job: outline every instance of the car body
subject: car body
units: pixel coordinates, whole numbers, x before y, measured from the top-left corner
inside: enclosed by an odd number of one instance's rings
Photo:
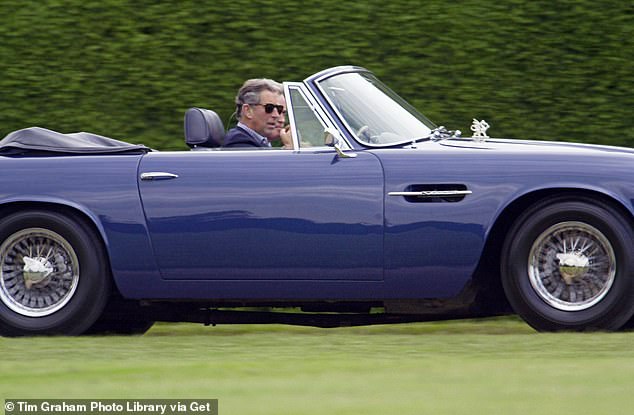
[[[334,67],[299,82],[284,83],[295,149],[240,150],[217,148],[200,151],[95,153],[13,154],[0,157],[3,174],[0,180],[0,332],[6,335],[99,332],[143,332],[154,320],[216,322],[279,322],[327,326],[425,320],[449,317],[478,316],[509,311],[508,305],[539,330],[614,330],[625,326],[634,313],[631,253],[634,188],[631,181],[634,151],[625,148],[521,140],[464,138],[435,126],[362,67]],[[255,312],[242,307],[292,307],[309,313]]]

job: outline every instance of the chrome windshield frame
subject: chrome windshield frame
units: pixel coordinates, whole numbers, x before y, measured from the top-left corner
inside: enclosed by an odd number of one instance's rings
[[[368,74],[380,81],[372,72],[362,67],[350,66],[343,66],[329,69],[318,73],[306,79],[304,82],[308,84],[312,83],[328,105],[333,114],[337,117],[340,123],[346,130],[348,134],[355,142],[364,147],[377,148],[385,148],[410,144],[414,141],[419,141],[427,137],[414,137],[389,143],[384,143],[376,144],[360,140],[355,131],[348,123],[344,116],[343,116],[322,86],[323,81],[344,74],[351,73]],[[384,86],[400,98],[415,111],[431,124],[433,127],[437,127],[433,122],[428,119],[394,91],[381,82]],[[402,108],[406,111],[409,112],[406,108]]]
[[[298,139],[299,135],[297,131],[297,126],[290,94],[290,89],[297,89],[310,107],[316,114],[318,118],[324,127],[324,133],[326,128],[333,128],[338,130],[335,122],[315,97],[310,89],[305,82],[283,82],[284,91],[287,102],[288,117],[289,122],[291,129],[295,151],[322,151],[326,148],[331,151],[333,148],[326,146],[325,142],[322,146],[308,147],[301,147]],[[342,135],[342,139],[347,150],[352,148],[346,137]]]

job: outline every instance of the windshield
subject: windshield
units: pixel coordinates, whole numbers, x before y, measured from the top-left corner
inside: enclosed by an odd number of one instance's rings
[[[435,125],[370,73],[353,72],[336,75],[318,82],[320,86],[344,122],[360,142],[373,146],[382,146],[410,142],[416,139],[428,137]]]

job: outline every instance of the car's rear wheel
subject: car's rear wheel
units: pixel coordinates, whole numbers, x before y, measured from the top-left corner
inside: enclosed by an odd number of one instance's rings
[[[81,220],[57,212],[41,210],[26,210],[11,214],[0,220],[0,334],[7,336],[63,334],[72,335],[81,334],[100,316],[109,294],[110,281],[105,253],[96,233]]]
[[[501,265],[504,290],[514,310],[532,326],[539,330],[616,330],[623,326],[634,313],[634,286],[632,253],[634,248],[632,226],[628,218],[612,207],[596,203],[586,198],[556,198],[536,204],[521,215],[509,231],[503,248]]]

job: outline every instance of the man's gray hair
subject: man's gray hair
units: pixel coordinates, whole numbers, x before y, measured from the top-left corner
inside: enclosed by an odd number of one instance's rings
[[[235,99],[235,103],[237,108],[236,113],[236,117],[239,119],[241,115],[241,109],[244,104],[248,104],[252,105],[260,103],[260,96],[261,92],[267,90],[271,92],[283,95],[283,85],[271,79],[261,78],[259,79],[250,79],[246,81],[239,90]]]

